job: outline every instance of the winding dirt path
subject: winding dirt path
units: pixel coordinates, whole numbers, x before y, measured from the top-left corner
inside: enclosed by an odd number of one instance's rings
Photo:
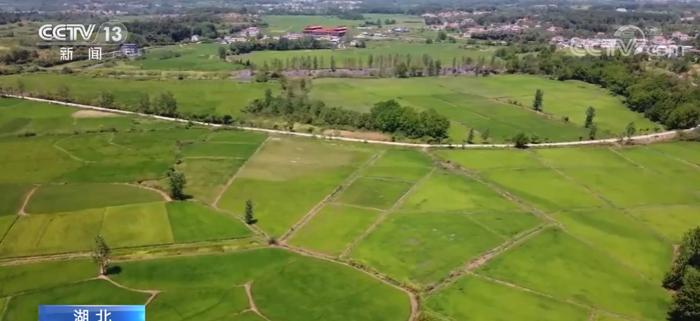
[[[94,279],[100,280],[104,280],[119,288],[133,292],[148,294],[150,295],[145,304],[146,306],[150,304],[162,291],[158,290],[148,290],[136,289],[125,286],[113,280],[108,276],[104,275],[99,276]]]
[[[245,282],[244,287],[248,299],[249,305],[249,311],[250,311],[256,314],[267,321],[271,321],[270,319],[260,312],[254,300],[252,292],[252,287],[253,281],[250,281],[246,283]]]
[[[25,96],[7,94],[3,94],[2,97],[21,99],[77,108],[129,115],[133,115],[180,123],[189,123],[216,128],[232,128],[249,131],[261,132],[272,134],[314,138],[384,145],[417,148],[449,148],[462,147],[466,149],[492,149],[513,148],[513,144],[484,144],[480,145],[440,144],[419,144],[372,140],[333,136],[322,135],[276,130],[242,126],[230,126],[205,122],[188,120],[180,118],[167,117],[101,107]],[[689,133],[694,130],[700,128],[700,125],[694,128],[677,131],[669,131],[635,136],[633,136],[624,140],[631,143],[650,143],[669,140],[676,138],[679,132]],[[596,140],[533,144],[527,145],[532,148],[545,148],[598,145],[612,145],[619,144],[620,138],[609,138]]]
[[[28,191],[24,198],[23,202],[20,209],[19,208],[18,215],[21,216],[25,216],[29,215],[26,212],[26,208],[31,198],[36,191],[40,186],[41,185],[35,185],[32,189]]]
[[[158,193],[165,201],[169,202],[173,201],[170,195],[164,191],[156,188],[144,185],[131,183],[114,183],[123,185],[130,186],[142,189],[147,190]]]

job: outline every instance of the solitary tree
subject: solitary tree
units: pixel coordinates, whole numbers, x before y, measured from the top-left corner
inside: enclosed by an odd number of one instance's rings
[[[471,127],[468,133],[467,139],[467,143],[472,144],[473,144],[474,136],[474,129],[472,128]]]
[[[625,132],[625,134],[628,139],[632,139],[630,138],[635,135],[636,131],[636,128],[634,122],[630,122],[626,127]]]
[[[247,224],[251,225],[256,223],[256,219],[254,217],[254,206],[252,200],[247,200],[245,206],[245,217],[244,217],[246,224]]]
[[[111,250],[101,235],[97,235],[95,239],[95,246],[93,250],[92,256],[94,261],[98,266],[99,271],[99,275],[106,275],[111,259]]]
[[[218,53],[219,57],[221,60],[225,60],[227,55],[226,50],[224,47],[219,47],[218,49]]]
[[[537,111],[542,111],[543,103],[543,91],[539,89],[537,89],[535,93],[535,96],[533,104],[533,109]]]
[[[514,144],[516,148],[523,149],[527,148],[527,144],[529,144],[530,140],[530,139],[527,135],[523,133],[518,133],[513,139]]]
[[[589,127],[588,125],[589,131],[589,135],[588,135],[590,140],[594,140],[596,138],[597,132],[597,125],[594,123],[592,123]]]
[[[17,81],[17,86],[18,94],[23,97],[26,90],[26,86],[24,82],[20,79],[18,80]]]
[[[585,128],[590,128],[593,124],[593,120],[595,116],[596,111],[595,110],[592,106],[589,106],[586,111],[585,126]]]
[[[481,133],[481,137],[483,142],[488,142],[490,138],[490,129],[487,128],[486,130]]]
[[[186,198],[186,196],[184,193],[184,188],[186,184],[186,178],[184,173],[180,173],[173,169],[171,169],[168,174],[168,179],[170,190],[170,194],[172,198],[178,200],[182,200]]]
[[[330,61],[330,68],[332,72],[335,72],[336,70],[336,61],[334,56],[331,56]]]

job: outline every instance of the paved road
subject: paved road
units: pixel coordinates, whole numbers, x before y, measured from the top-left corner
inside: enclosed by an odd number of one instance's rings
[[[325,139],[343,141],[416,148],[453,148],[480,149],[495,149],[510,148],[515,147],[511,144],[467,144],[463,146],[459,144],[426,144],[408,143],[368,140],[344,137],[322,135],[267,129],[252,127],[224,125],[198,121],[194,121],[178,118],[161,116],[95,106],[24,96],[6,94],[2,97],[14,98],[84,109],[153,118],[165,121],[188,123],[217,128],[233,128],[248,131],[261,132],[272,134]],[[533,144],[527,144],[532,148],[544,148],[614,144],[619,142],[619,138],[578,141]],[[677,136],[679,132],[689,132],[696,129],[700,129],[700,125],[693,128],[680,131],[668,131],[650,134],[633,136],[629,140],[633,142],[649,142],[667,140],[671,139]]]

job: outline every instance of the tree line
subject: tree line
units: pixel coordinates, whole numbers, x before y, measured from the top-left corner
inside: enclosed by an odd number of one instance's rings
[[[330,49],[332,46],[330,42],[324,42],[312,37],[304,37],[295,40],[291,40],[287,38],[282,37],[277,40],[252,41],[236,42],[231,44],[229,48],[230,52],[234,55],[244,54],[256,51],[260,51],[273,50],[277,51],[300,50]]]
[[[329,126],[334,127],[377,131],[415,139],[425,139],[431,141],[440,141],[447,138],[447,131],[450,125],[449,120],[432,109],[419,112],[412,107],[402,106],[394,100],[376,103],[369,113],[365,113],[334,107],[327,106],[321,101],[309,99],[308,94],[311,87],[311,81],[304,79],[291,81],[281,78],[282,92],[275,97],[268,88],[263,98],[254,100],[243,110],[248,114],[259,116],[282,118],[291,124],[296,123],[308,124],[316,126]]]

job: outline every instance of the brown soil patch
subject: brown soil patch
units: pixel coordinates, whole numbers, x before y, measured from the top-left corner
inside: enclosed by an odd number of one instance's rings
[[[333,130],[329,129],[324,131],[322,135],[331,136],[337,136],[356,139],[370,140],[379,141],[390,141],[392,137],[384,133],[374,132],[358,132],[342,130]]]
[[[94,110],[81,110],[73,113],[72,116],[74,118],[95,118],[112,117],[116,117],[119,115],[112,113]]]

